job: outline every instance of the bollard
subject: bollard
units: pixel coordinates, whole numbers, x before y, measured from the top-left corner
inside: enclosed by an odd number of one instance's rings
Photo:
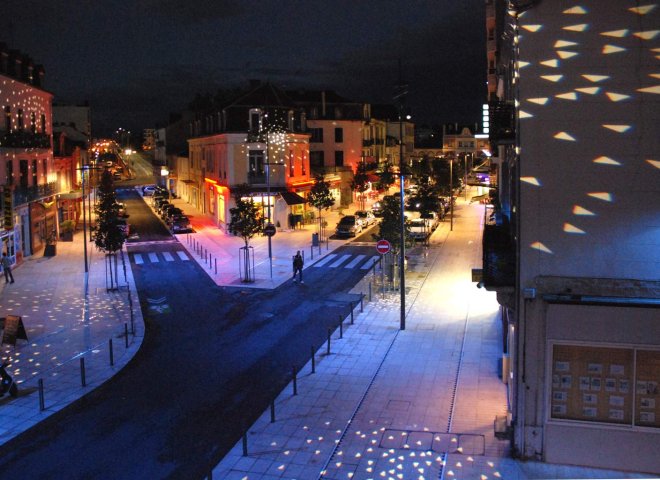
[[[270,407],[270,421],[271,423],[275,423],[276,419],[275,418],[275,404],[274,400],[271,400]]]
[[[331,330],[332,329],[328,328],[327,339],[327,355],[330,355],[331,345]]]
[[[215,274],[219,273],[217,271],[217,259],[218,258],[214,259],[215,267]]]
[[[311,256],[311,260],[313,260],[314,256],[313,255],[313,246],[310,247]]]
[[[369,283],[369,300],[371,303],[372,299],[372,281],[373,281],[372,279]]]
[[[45,409],[44,392],[44,388],[43,379],[39,379],[38,383],[39,393],[39,399],[40,411],[44,411]]]
[[[247,431],[246,431],[243,436],[242,439],[242,444],[243,456],[248,456],[248,448],[247,435]]]
[[[364,294],[365,293],[361,292],[360,297],[360,313],[363,313],[363,304]]]
[[[340,339],[343,339],[343,321],[341,315],[339,315],[339,319]]]
[[[80,365],[81,383],[82,387],[86,387],[85,368],[85,366],[84,357],[81,357],[80,360]]]
[[[350,313],[351,319],[350,324],[353,325],[354,323],[354,307],[353,302],[349,302],[350,308]]]
[[[109,339],[109,346],[110,364],[112,366],[114,366],[114,362],[113,343],[112,339],[113,338]]]
[[[313,375],[315,372],[315,349],[313,345],[311,347],[311,365]]]
[[[292,367],[293,383],[293,395],[296,396],[297,394],[297,376],[296,367],[294,366]]]
[[[127,349],[129,345],[128,338],[128,326],[126,322],[124,325],[125,342],[125,346]]]
[[[211,270],[213,262],[212,259],[212,255],[210,252],[209,257],[209,267]]]

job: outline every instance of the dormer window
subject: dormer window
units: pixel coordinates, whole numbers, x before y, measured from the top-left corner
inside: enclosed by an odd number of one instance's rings
[[[261,131],[262,125],[262,118],[263,114],[261,109],[250,109],[249,114],[249,126],[250,132],[255,133]]]

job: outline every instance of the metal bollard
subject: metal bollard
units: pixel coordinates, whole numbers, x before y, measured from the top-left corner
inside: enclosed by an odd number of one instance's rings
[[[311,255],[311,259],[312,261],[314,257],[313,254],[313,250],[314,250],[313,246],[310,247]]]
[[[210,252],[209,257],[209,267],[211,270],[213,262],[212,259],[212,255]]]
[[[331,345],[331,330],[332,329],[328,328],[327,339],[327,355],[330,355]]]
[[[369,283],[369,300],[371,303],[372,299],[372,281],[373,281],[372,279]]]
[[[339,323],[340,335],[340,339],[343,339],[343,321],[341,315],[339,315]]]
[[[247,435],[247,431],[246,431],[243,436],[242,439],[242,444],[243,456],[248,456],[248,448]]]
[[[215,267],[215,274],[219,273],[217,271],[217,259],[218,258],[214,259]]]
[[[365,293],[361,292],[360,301],[360,313],[363,313],[363,304],[364,294]]]
[[[275,418],[275,404],[274,400],[271,400],[270,407],[270,421],[271,423],[275,423],[276,419]]]
[[[125,346],[127,349],[129,345],[128,336],[128,324],[126,323],[125,322],[124,327],[125,342]]]
[[[315,371],[315,350],[314,346],[311,346],[311,354],[312,372],[314,375]]]
[[[114,357],[113,346],[113,342],[112,338],[110,339],[109,340],[109,346],[110,364],[112,366],[114,366]]]
[[[351,319],[350,324],[353,325],[354,323],[354,307],[353,302],[349,302],[350,306],[350,313]]]
[[[82,387],[86,387],[85,368],[85,366],[84,357],[81,357],[80,360],[80,367],[81,379],[81,383]]]
[[[293,383],[293,395],[296,396],[297,394],[297,374],[296,367],[294,366],[292,367]]]
[[[38,383],[39,395],[39,399],[40,411],[44,411],[45,409],[44,392],[44,388],[43,379],[39,379]]]

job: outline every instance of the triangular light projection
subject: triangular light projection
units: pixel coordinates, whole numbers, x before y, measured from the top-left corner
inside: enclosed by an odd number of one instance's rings
[[[650,77],[655,78],[660,78],[660,73],[653,73],[649,74]],[[660,49],[659,50],[660,52]]]
[[[538,24],[530,24],[528,25],[522,25],[521,28],[531,32],[535,32],[539,31],[542,27],[542,25]]]
[[[623,133],[629,130],[632,127],[629,125],[620,125],[606,124],[602,124],[603,127],[619,133]]]
[[[576,139],[572,136],[566,132],[560,132],[554,135],[555,140],[556,139],[570,141],[576,141]]]
[[[604,75],[583,74],[582,77],[594,83],[600,82],[610,78],[609,76],[605,75]]]
[[[657,6],[653,4],[649,4],[651,5],[646,5],[637,7],[633,7],[629,8],[630,11],[637,14],[642,15],[648,14],[651,11]]]
[[[584,234],[587,233],[583,230],[573,225],[568,223],[564,223],[563,230],[564,232],[578,234]]]
[[[564,30],[582,32],[587,30],[588,26],[588,24],[576,24],[578,25],[574,25],[563,27],[562,27]]]
[[[613,198],[611,194],[606,192],[595,192],[591,193],[588,193],[588,195],[594,198],[605,201],[609,202],[613,202]]]
[[[641,39],[646,40],[650,40],[656,37],[660,32],[660,30],[653,30],[649,31],[635,32],[633,35]]]
[[[622,164],[621,163],[611,158],[605,156],[601,156],[593,160],[594,163],[606,165],[614,165],[619,166]]]
[[[563,77],[563,75],[542,75],[541,78],[555,83],[560,81]]]
[[[521,69],[531,64],[529,63],[531,62],[521,61],[517,61],[518,69]]]
[[[587,216],[594,216],[597,215],[593,212],[587,209],[577,205],[576,204],[573,208],[572,212],[574,215]]]
[[[526,100],[529,101],[529,102],[541,105],[545,105],[548,103],[549,99],[548,97],[539,97],[537,98],[530,98]]]
[[[555,95],[555,97],[568,100],[577,100],[578,98],[577,94],[574,92],[566,92],[568,93],[559,94]]]
[[[536,177],[532,177],[529,176],[525,177],[520,177],[520,180],[523,182],[536,186],[541,186],[541,184],[537,178]]]
[[[660,169],[660,161],[656,160],[649,159],[645,160],[650,164],[656,168]]]
[[[625,37],[628,33],[628,29],[625,29],[621,30],[617,30],[613,31],[603,32],[599,35],[620,38]]]
[[[578,55],[578,53],[576,52],[560,50],[559,51],[558,49],[557,54],[561,59],[565,59],[573,57]]]
[[[547,247],[542,243],[537,241],[538,242],[534,242],[529,246],[542,252],[552,254],[553,252]]]
[[[520,119],[529,118],[533,117],[534,116],[530,113],[526,112],[522,110],[519,110],[519,115],[518,115]]]
[[[647,93],[660,94],[660,85],[656,85],[656,86],[649,87],[638,89],[639,92]]]
[[[630,98],[630,95],[622,94],[611,92],[606,92],[606,94],[611,101],[613,102],[617,102],[625,100]]]
[[[575,6],[575,7],[570,8],[563,11],[562,13],[567,14],[586,14],[587,12],[583,7],[579,6]]]
[[[622,52],[626,50],[625,48],[613,45],[607,45],[603,46],[602,53],[605,54],[610,54]]]
[[[555,41],[554,48],[561,48],[575,46],[579,44],[577,42],[561,40]]]
[[[584,87],[580,88],[576,88],[575,90],[579,92],[592,95],[596,94],[600,91],[600,87]]]
[[[554,68],[558,68],[559,66],[559,61],[556,59],[550,59],[552,60],[541,61],[540,64],[549,67]]]

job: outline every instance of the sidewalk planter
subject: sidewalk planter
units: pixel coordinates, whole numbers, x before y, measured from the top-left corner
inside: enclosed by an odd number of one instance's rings
[[[52,243],[54,244],[47,244],[45,247],[44,252],[44,256],[47,257],[52,257],[56,255],[56,244]]]
[[[60,240],[64,241],[73,242],[73,236],[74,232],[75,224],[72,220],[65,220],[60,225]]]

